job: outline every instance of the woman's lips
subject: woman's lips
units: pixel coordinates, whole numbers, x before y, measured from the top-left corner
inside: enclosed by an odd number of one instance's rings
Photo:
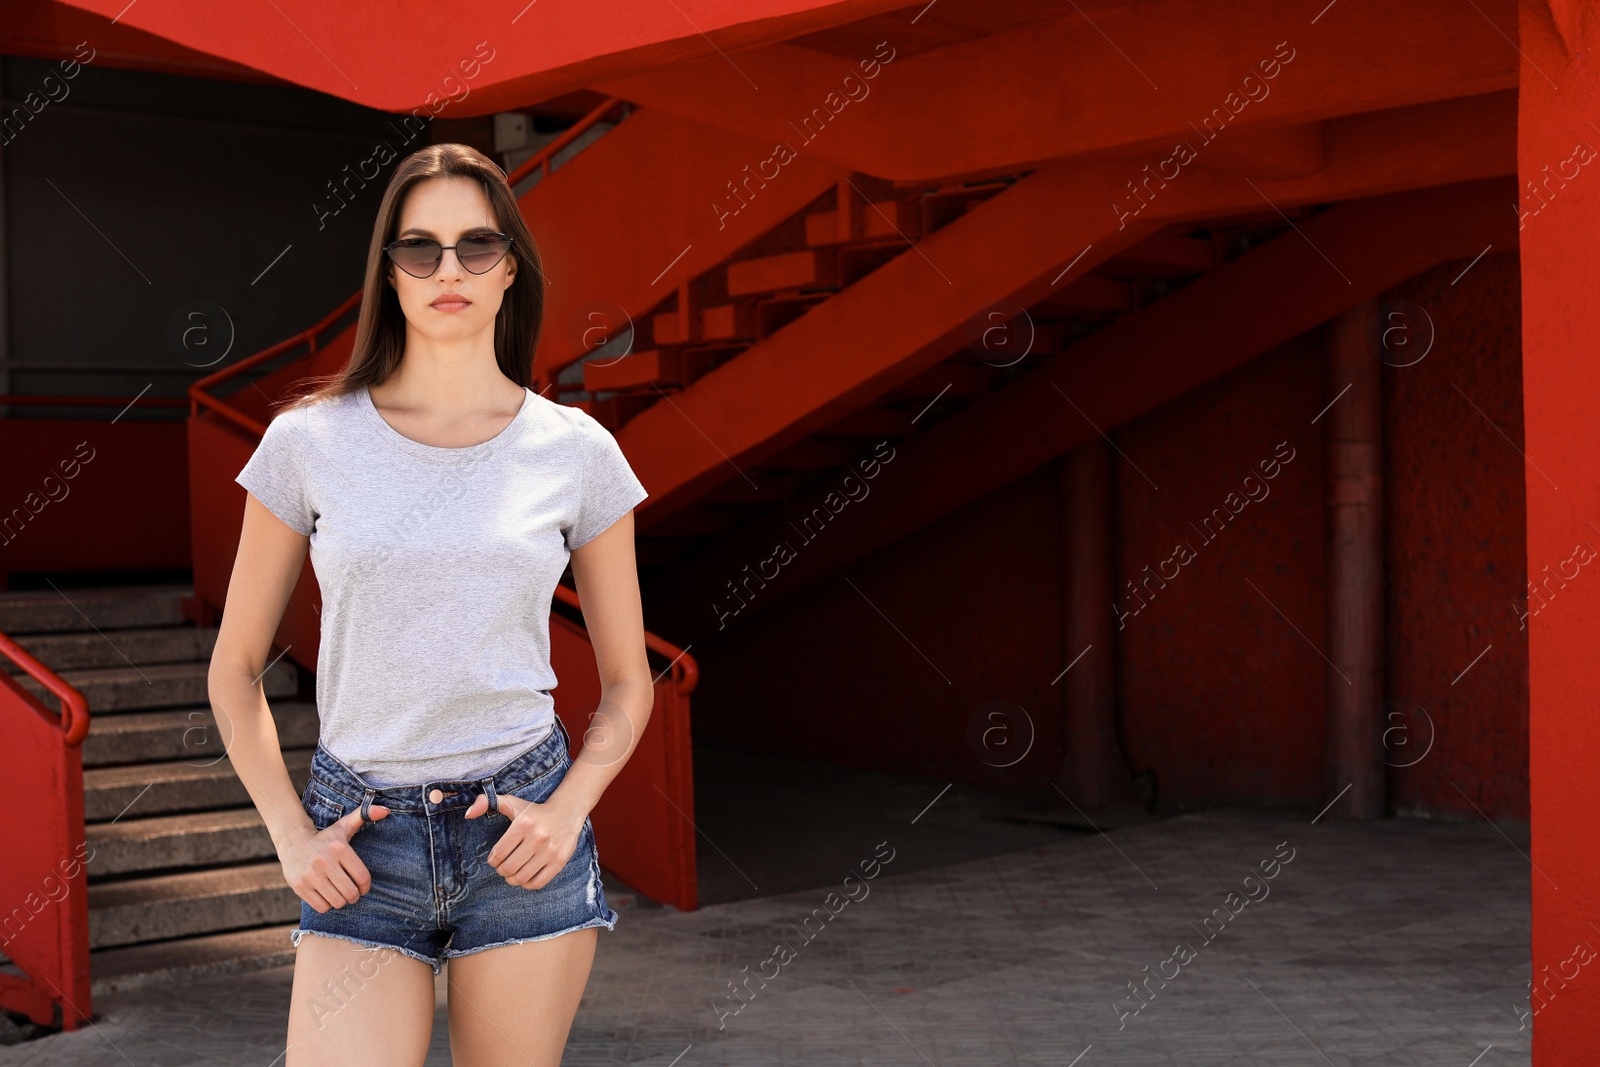
[[[429,306],[437,310],[444,311],[458,311],[470,306],[470,301],[462,300],[446,300],[433,303]]]

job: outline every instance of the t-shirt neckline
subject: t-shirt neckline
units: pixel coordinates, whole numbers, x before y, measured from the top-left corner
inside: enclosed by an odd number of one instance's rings
[[[364,385],[357,390],[357,402],[378,434],[392,447],[415,457],[433,462],[459,462],[479,460],[495,452],[515,437],[520,426],[531,409],[534,396],[532,389],[525,386],[522,404],[513,419],[494,437],[474,445],[459,447],[432,446],[414,440],[401,433],[386,421],[376,407],[368,386]]]

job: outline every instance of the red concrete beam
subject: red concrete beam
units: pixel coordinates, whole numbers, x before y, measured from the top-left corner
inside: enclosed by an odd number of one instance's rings
[[[1067,8],[1058,22],[979,37],[920,55],[901,55],[890,32],[882,46],[851,58],[780,43],[740,55],[739,65],[761,70],[759,93],[716,56],[598,85],[600,90],[765,140],[784,142],[806,155],[886,178],[908,181],[1021,169],[1051,159],[1152,142],[1166,154],[1175,138],[1197,144],[1216,128],[1219,147],[1245,130],[1302,124],[1318,119],[1516,88],[1517,54],[1504,35],[1516,25],[1513,0],[1483,0],[1477,12],[1452,0],[1421,0],[1403,5],[1337,5],[1312,24],[1310,13],[1264,2],[1229,3],[1224,11],[1208,0],[1170,0],[1095,14],[1093,26]]]
[[[0,24],[0,53],[12,56],[27,56],[65,65],[69,61],[121,69],[133,69],[185,76],[249,82],[278,83],[281,79],[223,56],[209,54],[131,27],[125,20],[112,23],[103,14],[60,3],[8,4]],[[69,66],[60,66],[60,78],[75,78],[78,70]],[[45,93],[35,91],[38,101],[44,101]]]
[[[490,6],[466,5],[451,11],[421,0],[393,0],[382,5],[293,0],[262,4],[220,4],[207,0],[165,0],[158,4],[128,4],[126,0],[73,0],[69,3],[24,6],[88,12],[95,18],[43,17],[30,20],[22,55],[70,56],[78,41],[107,44],[108,63],[145,68],[147,58],[171,65],[182,56],[211,57],[374,108],[401,112],[420,106],[455,117],[480,115],[530,104],[601,82],[708,57],[746,70],[735,74],[743,91],[754,93],[762,75],[757,66],[732,59],[735,53],[901,8],[904,0],[690,0],[642,4],[628,0],[587,0],[580,4],[510,0]],[[12,52],[11,12],[0,23],[0,43]]]

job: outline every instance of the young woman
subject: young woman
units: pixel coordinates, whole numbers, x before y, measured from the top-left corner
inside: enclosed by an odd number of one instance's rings
[[[539,257],[501,170],[467,145],[425,147],[397,166],[377,213],[354,348],[346,368],[278,413],[237,480],[248,490],[241,537],[209,675],[210,696],[231,762],[267,824],[287,881],[301,899],[286,1064],[422,1064],[432,1033],[435,976],[448,958],[448,1025],[456,1065],[557,1065],[592,964],[599,926],[611,929],[589,813],[632,752],[653,705],[634,555],[632,509],[647,495],[612,436],[585,412],[547,400],[528,388],[544,302]],[[316,693],[321,732],[306,790],[296,795],[259,680],[309,548],[322,596]],[[575,761],[553,709],[548,624],[553,588],[570,562],[602,681],[603,698]]]

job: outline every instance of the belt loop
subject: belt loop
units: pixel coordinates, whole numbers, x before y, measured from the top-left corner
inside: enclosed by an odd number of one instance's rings
[[[488,803],[487,813],[499,813],[497,795],[495,790],[492,776],[482,779],[482,784]]]
[[[360,810],[363,824],[367,822],[372,821],[370,815],[370,807],[375,795],[375,790],[369,787],[365,791]]]
[[[555,726],[559,730],[564,742],[564,745],[569,755],[571,750],[571,740],[567,730],[559,715],[553,713]]]

